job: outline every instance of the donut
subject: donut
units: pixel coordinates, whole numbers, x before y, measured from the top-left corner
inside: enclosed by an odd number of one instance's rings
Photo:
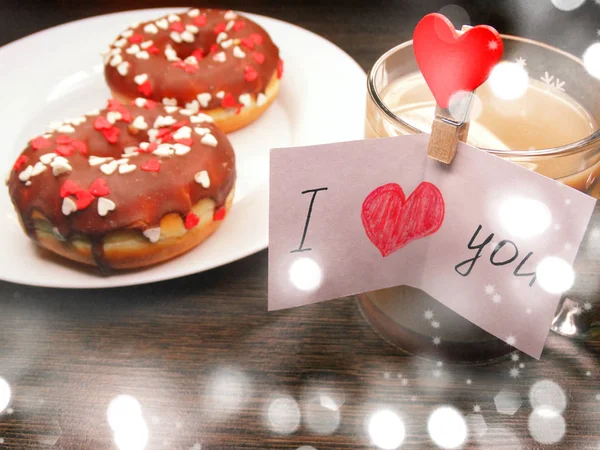
[[[283,62],[279,56],[279,50],[265,30],[253,21],[232,11],[209,9],[193,9],[181,14],[172,14],[150,21],[132,25],[118,36],[104,55],[106,81],[114,97],[126,103],[140,96],[166,105],[182,107],[182,113],[192,115],[200,111],[213,117],[215,124],[225,132],[230,132],[243,127],[255,120],[269,107],[279,92],[279,81],[283,72]]]
[[[231,207],[236,176],[234,151],[226,135],[215,126],[211,117],[201,113],[189,116],[181,113],[181,109],[140,98],[128,106],[112,98],[105,109],[63,122],[51,123],[47,132],[31,140],[16,161],[9,176],[8,185],[10,196],[22,226],[27,235],[42,247],[76,262],[98,267],[103,271],[139,268],[165,261],[183,253],[198,245],[219,227]]]

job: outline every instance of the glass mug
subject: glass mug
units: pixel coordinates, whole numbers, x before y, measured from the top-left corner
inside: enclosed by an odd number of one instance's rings
[[[503,60],[494,70],[488,81],[478,89],[473,103],[468,143],[561,182],[600,199],[600,80],[589,74],[581,60],[565,52],[542,43],[514,36],[503,35],[504,49]],[[407,286],[400,286],[359,295],[359,305],[363,316],[381,336],[397,347],[410,353],[457,362],[490,361],[504,356],[513,350],[510,346],[462,318],[420,290]],[[435,102],[416,64],[411,40],[388,51],[375,63],[368,76],[365,137],[372,138],[430,132],[435,110]],[[589,271],[590,261],[599,253],[592,247],[586,249],[586,242],[599,237],[591,223],[574,267],[578,280],[571,291],[586,303],[582,303],[564,297],[553,325],[554,330],[568,335],[587,334],[591,323],[591,313],[582,314],[581,304],[589,309],[600,289],[600,284]]]

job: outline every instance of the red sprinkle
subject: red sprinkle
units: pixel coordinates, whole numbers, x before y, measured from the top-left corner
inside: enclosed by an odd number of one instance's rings
[[[65,135],[60,135],[55,139],[56,144],[63,145],[71,144],[73,141],[73,139]]]
[[[119,111],[122,107],[123,106],[119,100],[113,98],[109,98],[107,102],[107,109],[110,111]]]
[[[75,140],[70,144],[83,155],[87,155],[88,153],[88,148],[86,144],[82,141]]]
[[[114,144],[118,141],[118,138],[120,134],[120,130],[119,129],[115,127],[110,127],[112,128],[102,130],[102,133],[105,138],[109,143]]]
[[[197,215],[192,212],[190,212],[185,218],[184,225],[187,230],[188,230],[195,227],[199,223],[199,219]]]
[[[150,47],[146,49],[147,52],[153,55],[156,55],[160,53],[160,49],[156,46],[155,45],[151,45]]]
[[[237,20],[239,21],[235,21],[233,28],[235,31],[239,31],[243,29],[245,26],[245,21],[241,20]]]
[[[209,52],[211,53],[215,52],[219,50],[219,45],[215,43],[210,46]]]
[[[213,28],[213,32],[218,35],[220,33],[225,31],[227,26],[227,24],[223,22],[219,24]]]
[[[150,82],[150,80],[146,80],[144,83],[138,86],[138,91],[140,91],[143,95],[148,96],[150,96],[152,92],[152,86]]]
[[[100,116],[95,119],[94,124],[94,128],[97,130],[103,130],[111,128],[112,126],[104,116]]]
[[[85,190],[81,189],[74,193],[75,197],[75,203],[79,211],[86,208],[91,204],[95,197],[89,192]]]
[[[150,159],[140,166],[140,169],[144,171],[153,172],[158,172],[160,169],[160,161],[157,159]]]
[[[110,194],[110,190],[104,178],[99,178],[92,182],[89,188],[89,192],[93,195],[97,197],[101,197],[106,196]]]
[[[172,66],[177,68],[181,68],[185,70],[185,72],[189,73],[193,73],[197,71],[198,70],[198,66],[192,64],[188,64],[182,61],[177,61],[172,63]]]
[[[244,78],[247,82],[251,82],[256,80],[258,76],[258,73],[252,66],[248,65],[244,67]]]
[[[157,142],[153,142],[149,144],[146,151],[147,153],[151,153],[155,151],[158,147],[158,143]]]
[[[185,119],[182,119],[171,126],[171,127],[173,131],[178,130],[178,129],[188,125],[189,124],[189,120]]]
[[[219,208],[214,212],[213,219],[214,221],[223,220],[226,214],[226,210],[225,206],[223,206]]]
[[[122,103],[115,99],[109,99],[108,102],[107,109],[110,111],[120,112],[121,116],[121,120],[122,120],[130,124],[132,120],[132,116],[128,109],[124,107]]]
[[[128,39],[131,44],[138,44],[142,42],[143,40],[143,35],[139,34],[133,34]]]
[[[284,63],[282,59],[281,58],[278,62],[277,67],[277,75],[278,79],[281,79],[283,74],[284,68]]]
[[[28,159],[27,156],[23,155],[20,155],[17,159],[14,165],[13,164],[13,169],[14,171],[18,171],[23,165],[27,163]]]
[[[52,141],[49,139],[40,136],[32,140],[31,144],[33,149],[37,150],[49,147],[52,145]]]
[[[179,33],[181,33],[186,30],[185,29],[184,25],[180,22],[182,21],[176,21],[172,23],[171,22],[170,29]]]
[[[73,181],[69,179],[67,179],[63,184],[60,189],[60,195],[63,199],[71,195],[75,195],[78,192],[82,190],[82,189],[78,184]]]
[[[59,155],[65,157],[71,156],[74,153],[75,149],[71,144],[63,144],[61,145],[57,145],[54,150]]]
[[[247,37],[242,39],[241,38],[241,43],[246,47],[251,50],[254,49],[255,45],[254,41],[249,37]]]
[[[176,143],[178,143],[191,147],[193,144],[193,139],[191,138],[184,138],[176,140]]]
[[[194,56],[198,62],[204,58],[204,50],[200,48],[198,48],[192,52],[191,56]]]
[[[236,107],[237,103],[235,99],[231,93],[227,93],[222,100],[221,105],[224,108],[231,108]]]
[[[168,135],[172,133],[172,131],[168,128],[166,127],[158,129],[157,138],[161,139]]]
[[[262,35],[261,34],[254,33],[249,35],[249,36],[257,45],[261,45],[262,44],[264,39]]]
[[[206,25],[207,17],[206,15],[200,15],[195,18],[194,17],[193,23],[198,26],[202,26]]]
[[[260,63],[258,64],[263,64],[265,60],[265,55],[264,53],[256,52],[252,52],[252,56],[256,62]]]
[[[239,115],[241,112],[243,106],[242,104],[238,104],[236,110],[236,115]]]

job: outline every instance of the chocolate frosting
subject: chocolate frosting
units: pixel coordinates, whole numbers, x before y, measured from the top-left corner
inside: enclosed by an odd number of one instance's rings
[[[170,213],[178,213],[184,217],[189,214],[194,204],[204,198],[214,199],[217,208],[223,205],[235,182],[235,159],[232,147],[226,136],[209,122],[201,122],[202,116],[186,116],[177,111],[168,113],[162,105],[148,103],[153,109],[133,105],[124,107],[113,100],[111,111],[118,110],[132,115],[128,120],[119,119],[113,125],[105,121],[110,115],[108,109],[102,110],[99,115],[79,118],[85,122],[75,125],[69,125],[32,140],[23,152],[11,174],[8,183],[11,198],[29,235],[34,238],[32,215],[36,210],[45,216],[64,238],[68,238],[75,234],[83,234],[96,241],[112,231],[127,229],[144,230],[158,226],[162,217]],[[103,157],[121,160],[126,148],[146,147],[149,141],[148,130],[135,129],[133,120],[141,116],[150,130],[159,115],[180,123],[155,129],[171,133],[158,139],[149,150],[162,141],[174,144],[179,141],[190,145],[187,154],[161,156],[145,151],[128,157],[128,162],[120,161],[131,172],[121,173],[118,168],[111,174],[103,173],[101,163],[92,167],[90,157]],[[110,193],[102,197],[114,203],[115,209],[101,216],[98,207],[101,196],[95,196],[87,207],[65,215],[62,210],[64,200],[60,193],[66,182],[89,193],[91,185],[99,179],[104,179]],[[47,155],[58,150],[72,154],[64,156],[72,170],[55,176]],[[47,167],[44,171],[24,181],[19,176],[39,163]],[[171,132],[182,126],[191,128],[190,139],[175,140]],[[204,186],[194,179],[200,171],[206,171],[211,186]],[[114,144],[104,134],[109,128],[108,136],[116,129],[120,132]],[[200,143],[206,135],[213,135],[213,146]],[[66,192],[69,199],[76,200],[77,194]],[[159,171],[147,171],[155,169],[158,161]],[[187,149],[182,143],[180,149]],[[98,129],[101,124],[106,128]]]
[[[209,9],[195,9],[182,14],[166,16],[160,19],[142,23],[125,31],[112,44],[106,60],[105,75],[108,84],[115,94],[128,98],[144,96],[157,101],[174,98],[180,107],[197,99],[197,94],[206,93],[212,95],[209,103],[201,107],[206,110],[223,106],[223,99],[215,95],[220,92],[231,94],[238,105],[240,95],[263,93],[276,72],[281,77],[281,69],[278,49],[264,29],[249,19],[229,11]],[[171,28],[182,29],[176,22],[180,22],[183,29],[190,25],[197,28],[196,33],[187,34],[188,40],[193,34],[193,42],[176,42],[173,38],[173,32],[177,41],[182,34]],[[181,63],[199,48],[205,56],[197,63],[197,69],[189,66],[187,71]],[[144,93],[134,77],[147,73],[152,93]],[[147,47],[148,59],[140,59],[133,53],[126,52],[136,44],[143,53],[142,44],[148,46],[151,40],[151,47]],[[113,57],[118,54],[130,66],[121,74],[115,65],[110,64]],[[168,44],[174,49],[180,61],[169,61],[165,55]],[[214,57],[221,51],[226,59],[222,62]],[[163,26],[168,22],[168,29],[156,27],[157,22]],[[248,76],[248,72],[256,71],[256,77]],[[151,24],[152,33],[144,30]],[[180,21],[168,21],[178,17]],[[116,45],[120,42],[122,47]]]

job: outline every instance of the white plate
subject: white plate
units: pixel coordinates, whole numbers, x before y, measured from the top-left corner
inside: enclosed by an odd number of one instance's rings
[[[230,135],[236,154],[238,175],[234,205],[228,217],[218,231],[199,247],[176,259],[144,270],[116,274],[104,277],[59,258],[43,255],[21,230],[6,188],[0,190],[0,213],[3,220],[0,236],[0,278],[7,281],[40,286],[70,288],[98,288],[141,284],[179,277],[207,270],[239,259],[266,248],[268,244],[268,156],[270,148],[318,144],[362,138],[366,89],[366,74],[346,53],[328,41],[302,28],[271,18],[246,14],[266,29],[279,47],[285,63],[285,70],[278,99],[260,119],[248,127]],[[92,109],[105,106],[109,93],[104,81],[100,54],[121,30],[132,23],[151,19],[177,9],[149,9],[101,16],[73,22],[40,32],[0,48],[0,85],[5,86],[0,114],[1,148],[0,167],[6,174],[29,139],[42,133],[50,121],[73,117]]]

